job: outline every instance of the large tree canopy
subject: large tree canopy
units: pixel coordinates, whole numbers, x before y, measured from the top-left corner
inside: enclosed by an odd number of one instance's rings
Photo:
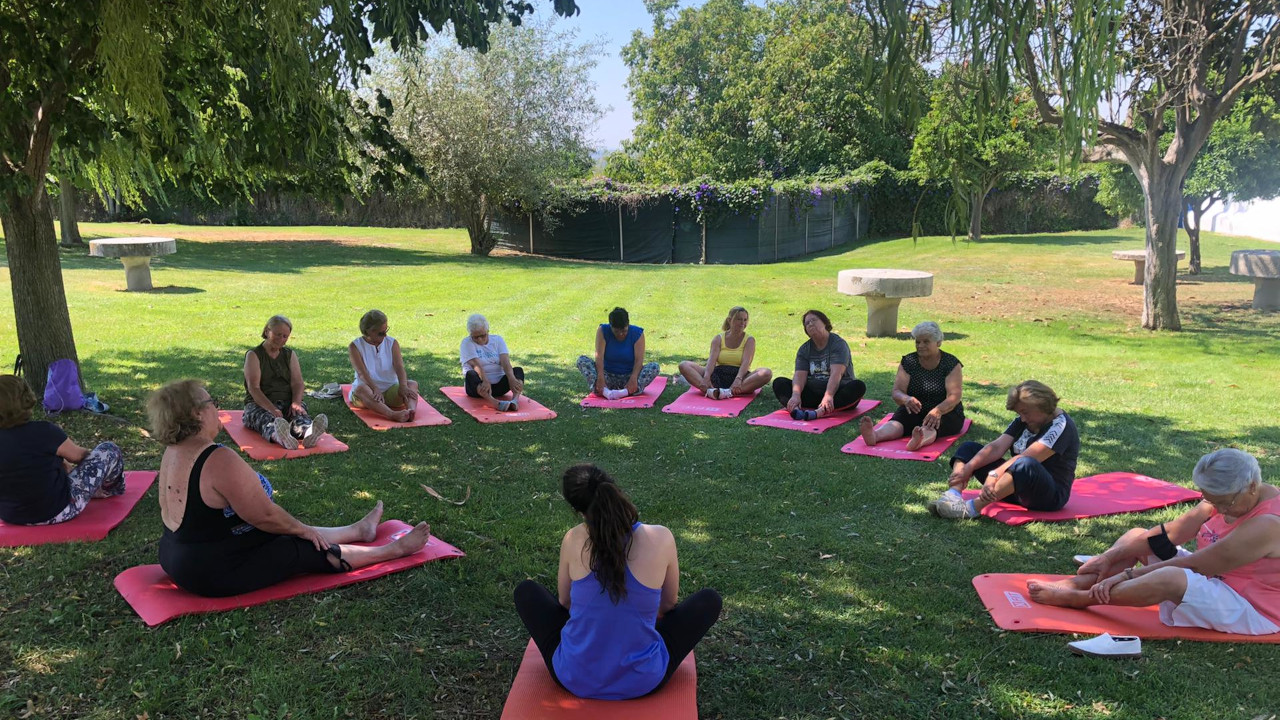
[[[1043,122],[1060,128],[1063,150],[1077,160],[1082,154],[1128,164],[1143,187],[1147,236],[1147,256],[1142,325],[1150,329],[1180,329],[1176,301],[1176,236],[1184,179],[1217,120],[1227,114],[1246,91],[1280,70],[1280,7],[1274,2],[1173,0],[866,0],[865,8],[875,24],[878,40],[871,57],[887,61],[884,86],[892,95],[901,82],[902,70],[894,57],[932,58],[950,54],[993,69],[989,92],[1000,97],[1015,83],[1029,88]]]
[[[143,0],[51,0],[39,3],[0,1],[0,204],[19,345],[34,385],[43,386],[46,365],[58,358],[77,358],[60,270],[46,180],[55,143],[77,151],[82,161],[100,168],[106,147],[130,158],[128,177],[142,180],[190,173],[211,181],[236,182],[254,164],[305,175],[308,158],[334,159],[334,148],[350,139],[347,112],[365,110],[347,95],[368,72],[375,42],[386,41],[395,49],[414,46],[451,26],[457,44],[487,50],[490,26],[504,22],[516,24],[534,8],[522,0],[176,0],[160,3]],[[553,0],[557,13],[577,13],[574,0]],[[372,120],[362,126],[374,135],[386,129]]]

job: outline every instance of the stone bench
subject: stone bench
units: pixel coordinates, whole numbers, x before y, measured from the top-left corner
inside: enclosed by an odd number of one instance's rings
[[[1113,259],[1123,261],[1132,261],[1135,265],[1134,285],[1143,285],[1145,281],[1145,273],[1146,249],[1140,249],[1138,250],[1121,250],[1113,251],[1112,255]],[[1176,250],[1176,260],[1180,262],[1185,259],[1186,255],[1185,251]]]
[[[93,240],[89,242],[91,256],[97,257],[120,258],[125,266],[127,291],[147,291],[153,289],[150,271],[150,261],[152,257],[176,253],[176,243],[173,238],[153,237],[124,237]]]
[[[1239,250],[1232,253],[1229,272],[1236,275],[1251,277],[1255,286],[1252,307],[1257,310],[1268,311],[1280,310],[1280,250]]]
[[[868,307],[866,336],[871,337],[884,337],[895,336],[897,331],[897,318],[900,301],[904,298],[928,296],[932,294],[933,277],[931,273],[909,270],[872,268],[845,270],[838,272],[837,291],[843,294],[865,296]]]

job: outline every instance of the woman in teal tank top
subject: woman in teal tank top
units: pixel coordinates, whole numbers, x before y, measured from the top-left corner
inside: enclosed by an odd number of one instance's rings
[[[722,324],[723,333],[713,338],[708,359],[705,365],[690,361],[680,362],[677,382],[683,381],[711,399],[717,400],[752,394],[769,383],[773,374],[769,368],[750,369],[755,351],[755,339],[745,333],[750,315],[744,307],[734,306]]]

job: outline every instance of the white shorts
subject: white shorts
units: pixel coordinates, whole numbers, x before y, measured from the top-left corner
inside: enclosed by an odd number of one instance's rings
[[[1280,627],[1258,612],[1249,602],[1219,578],[1210,578],[1184,568],[1187,588],[1180,604],[1168,601],[1159,604],[1160,619],[1166,625],[1178,627],[1198,627],[1223,632],[1248,635],[1266,635],[1280,632]]]

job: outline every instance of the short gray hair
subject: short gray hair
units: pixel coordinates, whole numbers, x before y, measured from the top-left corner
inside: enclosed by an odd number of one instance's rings
[[[911,333],[912,339],[918,339],[923,336],[933,339],[937,343],[941,344],[945,336],[937,323],[933,321],[924,321],[919,323],[912,329]]]
[[[468,334],[473,334],[480,330],[489,331],[489,322],[482,314],[476,313],[469,316],[466,323]]]
[[[1238,493],[1251,486],[1263,482],[1259,463],[1252,455],[1238,449],[1224,448],[1205,455],[1197,463],[1193,471],[1193,482],[1201,491],[1216,495],[1229,495]]]

